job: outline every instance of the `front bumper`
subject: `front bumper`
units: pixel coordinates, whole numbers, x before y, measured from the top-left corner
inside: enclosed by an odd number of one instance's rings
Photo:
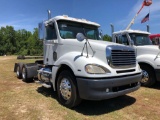
[[[77,77],[77,82],[80,98],[90,100],[100,100],[112,98],[126,94],[134,91],[140,88],[140,83],[139,83],[142,77],[142,73],[136,73],[138,74],[134,74],[127,76],[112,77],[108,78],[87,78]]]
[[[155,73],[157,81],[160,81],[160,69],[155,69]]]

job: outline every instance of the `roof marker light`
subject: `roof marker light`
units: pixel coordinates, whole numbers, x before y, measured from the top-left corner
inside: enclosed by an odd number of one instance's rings
[[[87,21],[87,20],[82,18],[81,20],[83,21]]]
[[[63,15],[64,18],[68,18],[68,15]]]

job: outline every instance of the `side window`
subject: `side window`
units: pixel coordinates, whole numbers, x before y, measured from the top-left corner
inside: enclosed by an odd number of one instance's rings
[[[57,37],[55,27],[53,22],[51,25],[50,23],[47,27],[46,25],[46,40],[50,40],[57,39]]]
[[[115,37],[116,39],[116,43],[127,45],[129,45],[128,39],[126,35],[127,34],[122,34],[124,35],[120,34]]]
[[[160,38],[158,37],[154,38],[156,39],[156,45],[159,45],[160,43]]]

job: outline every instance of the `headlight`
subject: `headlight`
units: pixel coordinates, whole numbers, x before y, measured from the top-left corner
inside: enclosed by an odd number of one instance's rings
[[[85,69],[87,73],[92,74],[100,74],[111,73],[108,69],[102,66],[95,64],[89,64],[85,66]]]

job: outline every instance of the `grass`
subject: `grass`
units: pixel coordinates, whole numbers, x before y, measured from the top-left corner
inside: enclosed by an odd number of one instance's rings
[[[25,83],[21,80],[17,79],[15,74],[13,71],[15,61],[16,62],[32,62],[35,60],[17,60],[15,56],[0,56],[0,65],[1,69],[0,74],[0,120],[38,120],[36,119],[43,120],[108,120],[113,120],[117,119],[122,120],[131,120],[135,119],[138,120],[158,120],[160,115],[160,83],[156,83],[158,84],[152,88],[148,88],[142,87],[138,90],[132,93],[116,98],[107,100],[99,101],[83,101],[80,105],[73,109],[69,109],[62,106],[58,103],[56,93],[52,89],[48,89],[44,88],[40,85],[35,83]]]

